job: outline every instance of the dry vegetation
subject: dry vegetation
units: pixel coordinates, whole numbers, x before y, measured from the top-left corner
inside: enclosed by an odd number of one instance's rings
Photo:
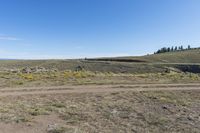
[[[19,87],[32,87],[72,85],[118,85],[126,90],[117,92],[87,93],[48,94],[33,95],[33,94],[26,95],[0,96],[0,127],[8,127],[2,133],[9,133],[18,130],[24,133],[28,130],[30,132],[45,133],[89,133],[100,132],[104,133],[115,132],[150,132],[154,133],[167,132],[178,132],[182,133],[193,132],[198,132],[200,129],[200,109],[200,98],[198,90],[188,91],[143,91],[139,92],[133,91],[127,91],[124,85],[143,84],[154,84],[185,83],[199,83],[200,78],[200,74],[177,72],[172,71],[163,73],[129,74],[106,72],[77,71],[65,70],[67,71],[51,71],[35,73],[21,73],[23,72],[14,73],[6,71],[0,73],[0,88],[3,94],[6,87],[16,89]]]
[[[157,54],[148,55],[136,57],[128,57],[114,58],[115,59],[133,60],[140,61],[151,63],[177,63],[179,64],[188,63],[186,64],[193,63],[191,64],[196,63],[200,63],[200,57],[199,59],[200,53],[200,49],[198,48],[196,49],[194,49],[182,51],[169,52]]]
[[[200,80],[199,49],[194,50],[136,57],[132,57],[116,58],[111,61],[99,60],[62,60],[30,61],[19,60],[9,61],[0,61],[0,89],[1,93],[0,100],[0,133],[9,133],[13,132],[26,133],[98,133],[109,133],[113,132],[120,133],[129,132],[142,133],[152,132],[150,133],[170,132],[189,133],[187,132],[198,133],[200,130],[200,90],[180,90],[183,86],[186,88],[199,87]],[[85,85],[83,89],[87,90],[90,84],[95,90],[97,85],[101,86],[100,89],[110,89],[111,91],[94,92],[68,93],[59,93],[54,94],[50,93],[40,93],[46,91],[61,92],[79,85]],[[174,91],[158,91],[158,88],[149,84],[161,84],[165,87],[170,84],[181,84],[178,90]],[[136,90],[138,86],[146,84],[142,91],[134,91],[129,88]],[[31,67],[39,69],[33,72],[28,71]],[[114,85],[120,87],[121,91],[115,91]],[[154,87],[151,91],[147,91],[149,86]],[[16,93],[20,95],[2,95],[7,94]],[[26,65],[27,71],[22,71]],[[30,93],[27,94],[21,93],[26,91]],[[191,83],[188,87],[186,83]],[[38,92],[35,96],[33,92]]]
[[[200,104],[200,100],[199,91],[167,91],[163,92],[159,91],[155,92],[126,92],[104,93],[97,94],[93,93],[78,94],[42,95],[36,96],[32,95],[28,96],[12,97],[2,97],[0,101],[0,120],[7,123],[14,122],[19,123],[29,123],[29,127],[34,123],[34,119],[39,116],[49,116],[53,114],[58,116],[58,119],[62,120],[63,123],[49,131],[50,133],[75,132],[85,133],[88,132],[92,133],[97,132],[151,132],[155,133],[164,132],[181,132],[179,133],[198,132],[200,129],[200,116],[199,112]],[[48,129],[48,125],[46,125],[42,128]]]
[[[72,85],[76,85],[95,84],[99,85],[104,84],[134,84],[159,83],[163,84],[168,83],[198,83],[200,80],[200,76],[199,74],[189,73],[179,73],[175,72],[163,73],[157,73],[135,74],[123,74],[108,72],[110,73],[93,72],[87,71],[81,70],[83,71],[71,71],[67,70],[69,71],[46,72],[38,73],[18,73],[4,72],[0,72],[0,88],[9,87],[23,87],[44,86],[53,86]]]

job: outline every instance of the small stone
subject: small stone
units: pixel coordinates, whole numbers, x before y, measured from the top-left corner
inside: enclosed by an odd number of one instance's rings
[[[162,109],[168,109],[168,107],[164,105],[163,104]]]

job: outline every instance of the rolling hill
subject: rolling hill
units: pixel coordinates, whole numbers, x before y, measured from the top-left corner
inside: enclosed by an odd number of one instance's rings
[[[156,54],[142,56],[124,57],[110,58],[106,58],[88,59],[88,60],[105,61],[110,61],[127,62],[144,63],[200,63],[200,49],[191,49],[193,50],[188,50],[172,52],[168,52],[164,53]]]
[[[81,67],[86,70],[93,71],[107,72],[122,73],[144,73],[163,72],[167,71],[170,68],[174,69],[174,68],[184,72],[189,72],[200,73],[200,49],[194,49],[192,50],[187,50],[183,51],[171,52],[159,54],[147,55],[143,56],[127,57],[105,58],[86,59],[66,60],[1,60],[0,63],[0,70],[7,69],[13,69],[27,67],[37,67],[35,66],[44,67],[50,69],[57,69],[62,71],[65,70],[76,70],[77,67]]]

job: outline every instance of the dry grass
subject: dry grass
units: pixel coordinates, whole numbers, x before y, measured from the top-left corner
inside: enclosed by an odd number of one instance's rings
[[[24,122],[28,122],[30,123],[35,116],[56,114],[60,116],[61,119],[65,121],[65,125],[62,125],[63,127],[68,126],[76,128],[80,132],[151,132],[196,132],[200,130],[199,117],[200,100],[199,91],[167,91],[163,92],[159,91],[157,92],[121,92],[96,94],[90,93],[81,94],[53,95],[27,96],[13,97],[5,97],[0,99],[0,119],[4,122],[10,122],[14,121],[19,123]]]
[[[72,84],[72,85],[93,84],[99,84],[97,85],[104,84],[131,84],[162,83],[198,83],[200,80],[200,76],[199,74],[187,73],[178,73],[174,72],[168,73],[157,73],[135,74],[130,74],[114,73],[110,72],[108,73],[84,71],[59,71],[58,72],[54,72],[32,73],[28,74],[20,73],[10,73],[0,72],[0,88],[9,87],[20,87],[47,86],[59,86]]]
[[[187,73],[177,73],[173,72],[169,73],[158,73],[136,74],[126,74],[108,73],[84,71],[62,71],[58,72],[49,72],[37,73],[25,74],[21,73],[17,74],[13,73],[6,73],[0,72],[0,88],[11,87],[22,87],[53,86],[59,86],[73,84],[71,85],[96,84],[100,85],[107,84],[134,84],[159,83],[163,84],[168,83],[198,83],[200,80],[200,76],[199,74]]]

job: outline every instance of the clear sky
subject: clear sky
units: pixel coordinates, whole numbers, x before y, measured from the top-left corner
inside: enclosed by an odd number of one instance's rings
[[[141,55],[151,53],[159,48],[164,46],[181,45],[187,46],[189,44],[193,47],[200,47],[200,0],[0,0],[0,58],[13,58],[17,59],[21,58],[25,59],[60,58],[77,58],[105,56],[118,56]]]

